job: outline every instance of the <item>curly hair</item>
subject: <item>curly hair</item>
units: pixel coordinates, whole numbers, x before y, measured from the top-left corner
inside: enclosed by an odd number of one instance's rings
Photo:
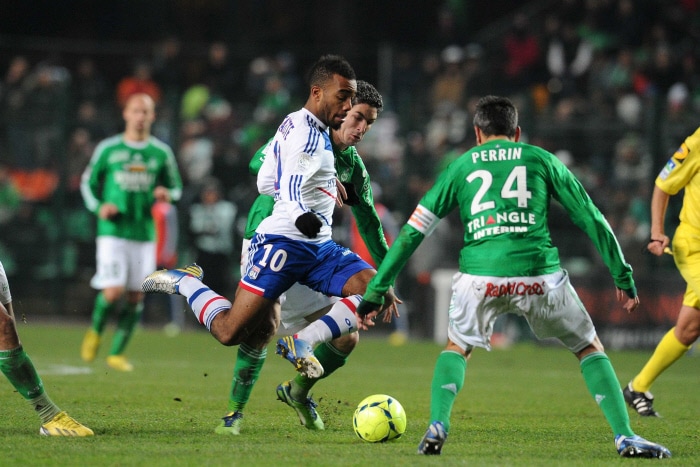
[[[383,109],[383,100],[381,95],[374,86],[367,82],[362,80],[357,80],[357,89],[355,97],[351,100],[353,105],[362,104],[366,104],[377,109],[380,113]]]
[[[308,81],[311,86],[321,86],[337,74],[349,80],[355,80],[356,76],[353,68],[345,58],[339,55],[328,54],[320,57],[311,68]]]

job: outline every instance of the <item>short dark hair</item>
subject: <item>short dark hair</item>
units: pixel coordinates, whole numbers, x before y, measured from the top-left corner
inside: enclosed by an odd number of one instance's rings
[[[349,80],[355,80],[356,76],[353,68],[345,58],[339,55],[329,54],[322,56],[315,62],[310,71],[308,77],[309,86],[321,86],[331,79],[333,75],[337,74]]]
[[[378,113],[383,110],[383,100],[381,95],[374,86],[367,82],[362,80],[357,80],[357,90],[355,96],[352,100],[352,105],[362,104],[366,104],[377,109]]]
[[[481,98],[477,104],[473,121],[474,125],[478,128],[487,136],[502,135],[508,137],[514,137],[518,126],[518,112],[515,106],[509,98],[490,95]]]

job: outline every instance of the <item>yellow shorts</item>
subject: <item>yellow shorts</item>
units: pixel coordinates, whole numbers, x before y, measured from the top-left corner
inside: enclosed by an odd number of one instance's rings
[[[689,306],[700,310],[700,230],[686,224],[681,223],[677,229],[673,239],[673,252],[674,260],[679,271],[686,282],[687,286],[683,300],[683,305]]]

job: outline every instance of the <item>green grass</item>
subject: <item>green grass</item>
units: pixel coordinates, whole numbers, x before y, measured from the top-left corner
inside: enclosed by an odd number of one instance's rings
[[[656,461],[621,459],[616,455],[610,429],[586,389],[575,358],[562,348],[521,344],[510,349],[487,352],[477,349],[469,362],[465,385],[454,407],[450,437],[440,457],[418,457],[415,449],[428,423],[430,383],[434,361],[442,347],[430,342],[414,342],[395,348],[371,331],[365,335],[346,367],[317,385],[313,393],[327,427],[323,433],[304,430],[292,410],[276,400],[275,386],[294,375],[291,365],[274,355],[273,347],[247,409],[242,434],[236,437],[217,436],[212,430],[225,412],[235,349],[222,346],[205,332],[190,331],[171,339],[158,330],[140,329],[127,352],[137,369],[132,374],[116,373],[103,364],[107,343],[95,363],[86,366],[78,356],[84,327],[38,324],[18,324],[24,346],[42,375],[48,394],[64,409],[96,432],[94,438],[76,439],[39,437],[39,419],[6,381],[1,389],[3,413],[0,422],[3,466],[64,465],[68,466],[183,465],[273,466],[462,465],[496,466],[515,465],[564,465],[597,466],[643,464]],[[631,413],[633,428],[641,435],[669,446],[675,456],[663,464],[699,465],[700,434],[698,357],[684,357],[655,384],[656,407],[665,417],[661,419],[643,419]],[[356,404],[367,394],[388,393],[400,401],[408,414],[408,430],[402,438],[385,444],[367,444],[355,437],[350,421]],[[648,358],[649,352],[609,352],[621,382],[627,382]],[[66,369],[87,371],[91,373],[64,374]]]

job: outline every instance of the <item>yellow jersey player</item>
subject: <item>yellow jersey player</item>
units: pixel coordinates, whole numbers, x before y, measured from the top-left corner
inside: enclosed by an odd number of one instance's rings
[[[687,352],[700,335],[700,261],[697,254],[700,249],[700,243],[696,239],[700,233],[700,127],[693,134],[688,136],[657,176],[651,202],[651,234],[647,248],[653,255],[660,256],[669,250],[670,239],[664,232],[664,220],[670,197],[684,189],[683,205],[679,216],[680,222],[674,235],[672,252],[677,268],[687,284],[680,311],[675,326],[662,338],[648,362],[623,390],[626,402],[642,416],[659,416],[653,407],[653,395],[648,391],[658,376]]]

